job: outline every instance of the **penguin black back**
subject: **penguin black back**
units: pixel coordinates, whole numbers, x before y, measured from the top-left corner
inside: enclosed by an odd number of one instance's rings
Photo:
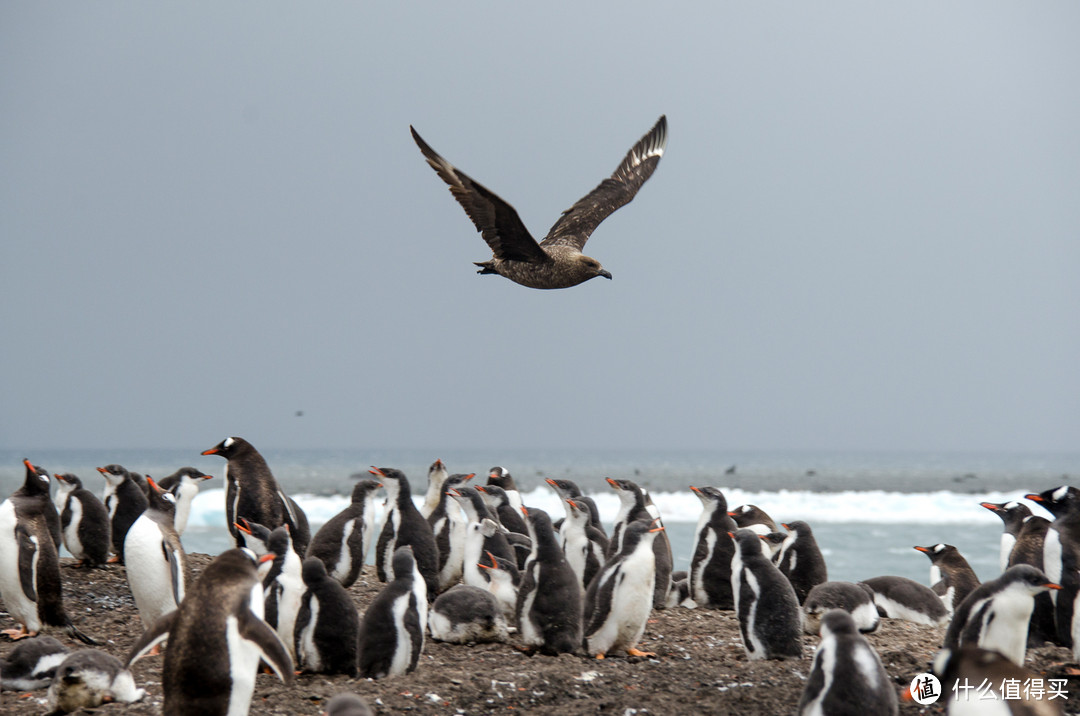
[[[393,567],[393,556],[400,547],[407,546],[411,547],[416,566],[426,583],[428,598],[433,600],[438,591],[439,553],[432,528],[413,503],[408,480],[402,471],[392,468],[380,468],[372,467],[371,472],[379,478],[387,492],[388,500],[386,520],[376,548],[376,566],[381,578],[388,581],[397,576],[387,566]]]

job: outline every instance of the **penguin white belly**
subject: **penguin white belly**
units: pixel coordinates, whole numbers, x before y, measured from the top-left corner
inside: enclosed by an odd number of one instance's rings
[[[936,625],[940,622],[928,615],[910,608],[908,606],[890,599],[879,593],[874,593],[874,603],[882,609],[888,618],[896,618],[927,625]]]
[[[880,620],[880,616],[875,605],[871,602],[865,602],[856,607],[851,613],[853,619],[860,632],[873,631],[877,626]]]
[[[544,640],[543,636],[538,630],[532,619],[532,609],[535,601],[537,590],[534,584],[534,588],[528,593],[523,601],[522,606],[521,613],[519,617],[519,628],[521,637],[526,645],[535,646],[543,645]]]
[[[480,526],[473,524],[471,529],[467,529],[464,540],[463,549],[462,581],[467,585],[484,589],[488,589],[488,581],[481,572],[479,565],[481,560],[484,537],[478,528]]]
[[[69,498],[67,502],[68,509],[70,510],[70,519],[69,523],[62,533],[64,545],[73,556],[80,559],[84,556],[85,552],[78,534],[78,529],[82,519],[83,507],[80,499]]]
[[[176,609],[172,571],[162,548],[162,535],[156,523],[145,517],[140,517],[132,525],[124,542],[126,570],[130,587],[144,627],[149,628],[162,616]]]
[[[173,525],[178,534],[182,535],[185,530],[190,514],[191,507],[194,497],[199,493],[199,488],[193,484],[182,482],[178,488],[175,509]]]
[[[613,589],[610,610],[602,626],[590,639],[590,653],[605,653],[612,649],[629,649],[634,647],[641,638],[652,606],[652,596],[656,582],[651,550],[639,558],[636,553],[623,562],[614,578],[619,580]]]
[[[588,540],[578,531],[573,531],[566,534],[563,546],[563,550],[566,561],[578,578],[579,584],[583,584],[588,554],[589,546]]]
[[[1033,606],[1033,598],[1027,594],[1014,594],[1011,590],[1007,589],[994,598],[990,608],[986,610],[978,644],[982,648],[998,651],[1016,664],[1022,666],[1024,662],[1028,629],[1028,623]]]
[[[1004,532],[1001,537],[1000,544],[1000,552],[999,556],[1000,568],[1002,572],[1008,568],[1011,552],[1016,542],[1016,537],[1008,532]]]
[[[19,541],[15,533],[17,522],[14,505],[10,500],[5,500],[0,506],[0,539],[5,544],[0,549],[0,598],[6,610],[17,622],[24,624],[29,632],[34,633],[41,631],[41,624],[38,614],[36,602],[32,600],[23,592],[19,569]],[[33,582],[36,586],[37,554],[33,559],[34,576]],[[37,537],[30,537],[36,542]]]
[[[301,633],[298,642],[299,651],[298,660],[304,667],[311,671],[318,672],[322,667],[320,655],[314,643],[314,635],[319,616],[319,600],[313,595],[309,598],[310,608],[310,618]]]
[[[278,575],[277,580],[282,587],[278,603],[278,610],[277,633],[292,657],[296,661],[294,637],[296,621],[305,589],[300,572],[299,557],[294,553],[289,555],[282,573]],[[296,560],[297,564],[294,571],[290,567],[289,560]]]
[[[464,553],[467,522],[459,516],[455,517],[448,515],[449,525],[449,551],[446,562],[440,576],[440,585],[449,586],[462,579],[464,567]]]
[[[1010,702],[1003,699],[980,699],[977,692],[973,695],[969,693],[964,696],[952,696],[948,702],[947,709],[948,716],[1015,716],[1010,706]]]
[[[396,638],[396,644],[388,675],[394,676],[406,673],[411,665],[413,645],[411,640],[411,636],[405,625],[406,615],[411,602],[408,597],[402,596],[395,601],[392,610],[392,616]],[[423,629],[424,622],[422,621],[419,626]]]
[[[356,525],[356,520],[350,520],[343,526],[339,551],[338,560],[330,574],[332,578],[339,582],[343,582],[346,578],[351,569],[353,559],[350,547],[348,541],[355,529]]]
[[[244,716],[248,713],[255,683],[258,666],[261,657],[260,650],[253,644],[241,637],[238,618],[230,614],[226,619],[226,642],[228,651],[231,686],[227,716]]]
[[[1044,538],[1043,552],[1044,556],[1044,571],[1051,582],[1060,584],[1062,573],[1062,547],[1058,531],[1054,529],[1048,529]],[[1058,598],[1058,590],[1050,590],[1052,600],[1055,606]]]

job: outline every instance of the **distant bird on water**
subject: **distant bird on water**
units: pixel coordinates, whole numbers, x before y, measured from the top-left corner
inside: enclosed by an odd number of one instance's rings
[[[654,172],[666,146],[667,134],[666,116],[661,116],[652,129],[634,145],[613,174],[562,214],[542,241],[537,242],[525,227],[514,208],[499,197],[457,169],[437,153],[410,127],[414,139],[430,165],[450,187],[450,191],[463,208],[493,252],[493,259],[476,263],[481,274],[498,274],[524,286],[541,289],[569,288],[599,276],[611,279],[611,274],[596,260],[581,253],[591,234],[600,223],[620,207],[630,202],[644,183]]]

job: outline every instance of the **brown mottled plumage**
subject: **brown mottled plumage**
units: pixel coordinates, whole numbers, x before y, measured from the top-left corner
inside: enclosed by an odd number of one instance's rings
[[[667,132],[666,116],[661,116],[657,123],[628,153],[614,173],[562,214],[543,240],[538,243],[524,226],[514,208],[492,192],[470,178],[439,155],[410,127],[414,139],[430,165],[449,186],[452,194],[462,206],[495,255],[490,261],[476,262],[481,274],[496,273],[527,287],[543,289],[567,288],[599,276],[612,278],[598,261],[581,253],[590,235],[605,218],[633,199],[639,189],[655,170],[666,146]]]

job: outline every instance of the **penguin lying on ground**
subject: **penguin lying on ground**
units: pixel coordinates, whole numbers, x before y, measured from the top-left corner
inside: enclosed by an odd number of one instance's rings
[[[429,611],[428,623],[431,637],[438,641],[459,643],[508,642],[508,626],[499,602],[491,592],[463,584],[459,584],[437,597]]]
[[[901,619],[927,625],[943,625],[949,618],[949,614],[941,600],[930,588],[906,577],[894,576],[881,576],[864,580],[858,583],[870,594],[880,614],[885,617]]]
[[[144,655],[155,645],[168,638],[162,673],[162,686],[164,694],[163,716],[188,716],[192,714],[246,714],[249,708],[260,660],[266,663],[287,686],[294,682],[293,663],[285,646],[270,627],[252,609],[256,605],[261,609],[261,593],[256,565],[257,558],[251,550],[229,549],[210,563],[191,587],[179,608],[161,619],[138,639],[129,652],[125,663],[129,666]]]
[[[805,618],[804,627],[807,634],[819,634],[821,617],[827,612],[834,609],[841,609],[851,614],[853,621],[860,632],[872,632],[877,628],[880,616],[869,591],[854,583],[846,582],[827,582],[814,586],[803,605]]]
[[[85,649],[70,654],[59,666],[47,693],[47,703],[51,714],[71,713],[83,709],[93,709],[107,702],[132,703],[143,699],[145,691],[136,687],[133,676],[116,657],[99,650]]]
[[[898,699],[891,680],[883,668],[880,658],[868,641],[859,632],[850,614],[843,610],[830,610],[821,619],[821,640],[814,654],[809,676],[800,700],[797,712],[799,716],[813,716],[849,713],[861,713],[883,716],[896,715],[899,709]]]
[[[58,667],[68,655],[68,648],[54,638],[47,636],[39,636],[22,641],[4,657],[0,657],[0,689],[15,691],[29,691],[45,688],[51,683]]]

